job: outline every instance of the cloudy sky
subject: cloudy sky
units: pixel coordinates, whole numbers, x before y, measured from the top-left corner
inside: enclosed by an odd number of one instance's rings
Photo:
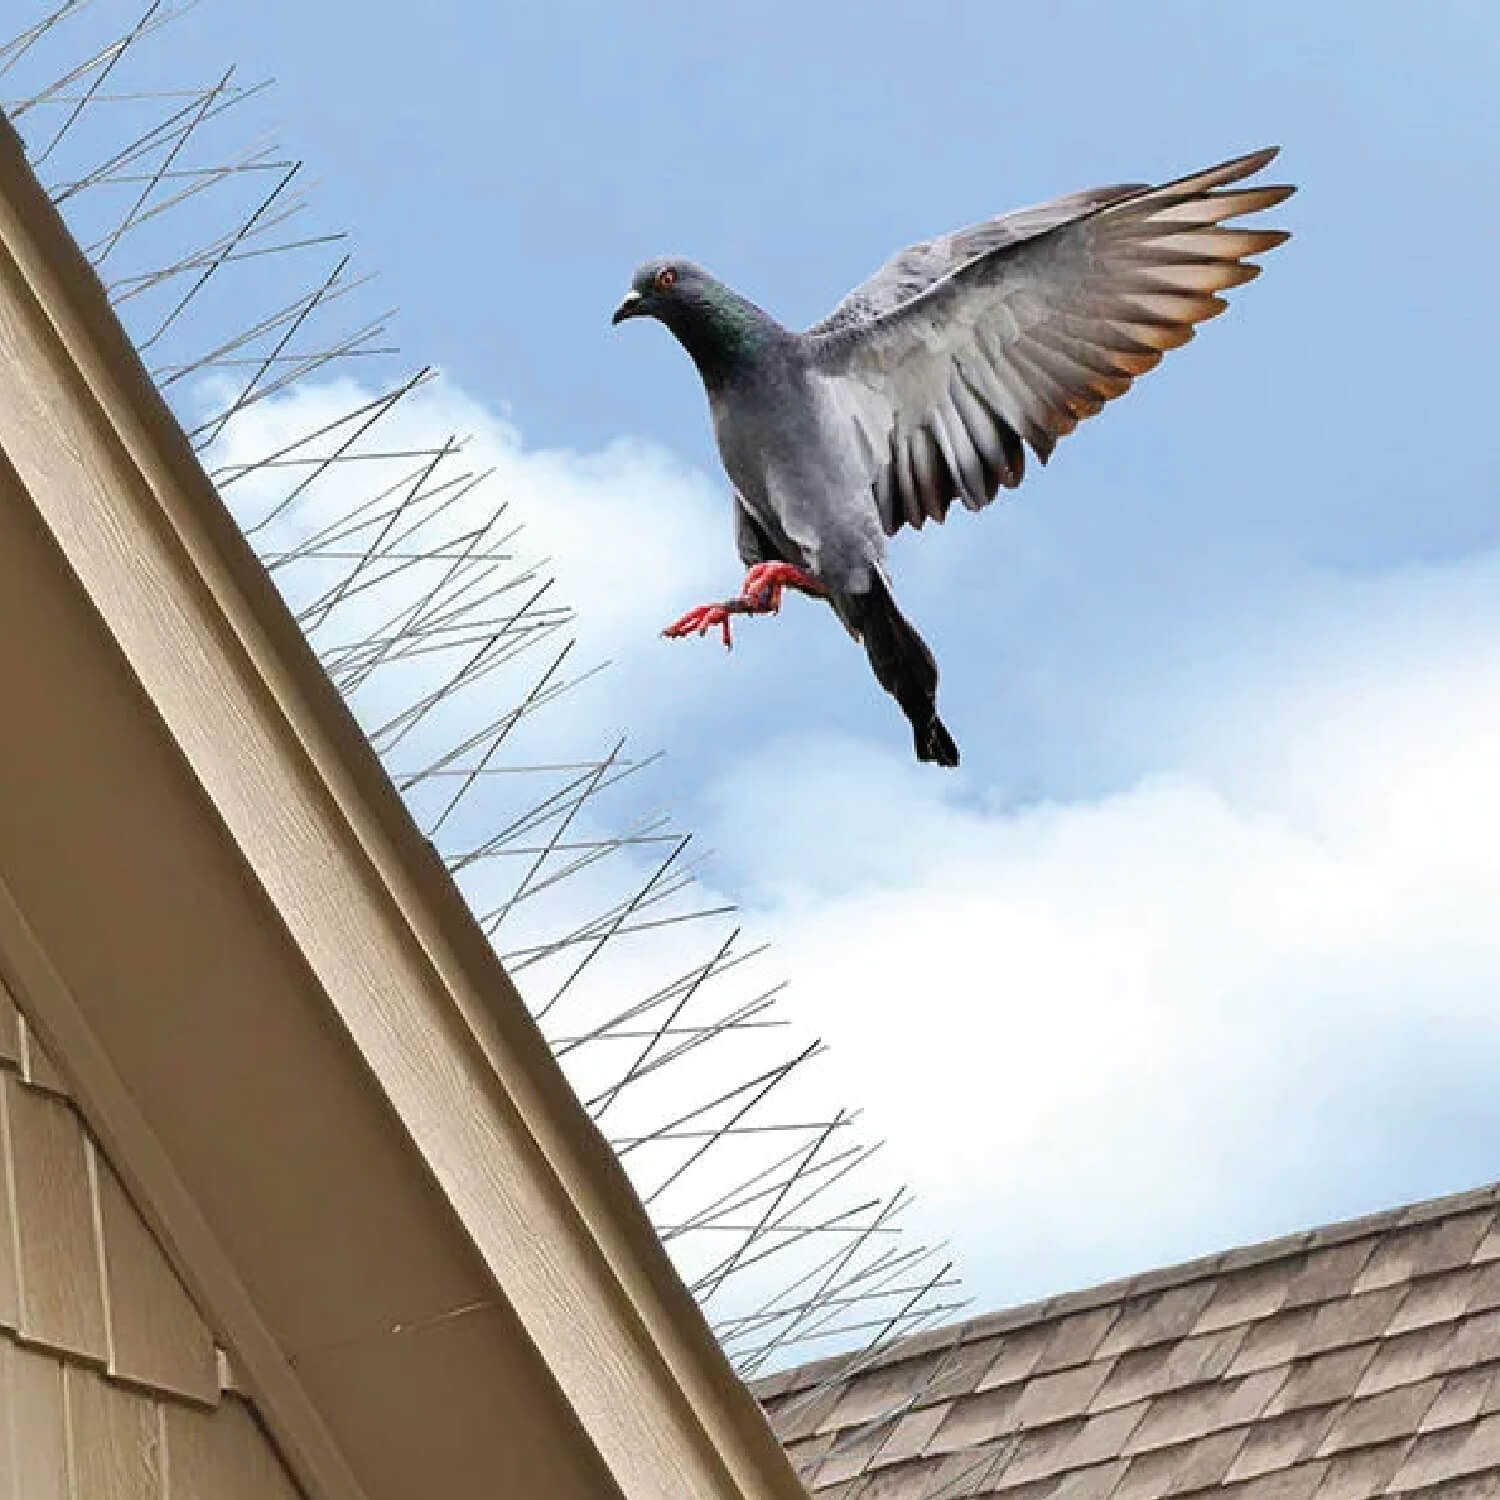
[[[498,6],[447,0],[385,12],[351,0],[213,0],[163,43],[191,76],[275,75],[278,133],[318,177],[317,204],[380,273],[405,349],[446,373],[424,410],[435,426],[473,433],[582,618],[585,645],[617,663],[588,711],[669,752],[650,790],[718,851],[710,878],[774,944],[800,1018],[828,1039],[844,1096],[861,1104],[919,1199],[922,1228],[952,1240],[976,1300],[997,1305],[1500,1176],[1500,549],[1487,366],[1500,312],[1491,248],[1500,238],[1500,16],[1487,4],[1102,4],[898,3],[760,3]],[[1074,437],[1007,502],[895,544],[897,590],[943,663],[943,712],[965,752],[958,774],[912,764],[908,730],[827,612],[803,600],[741,629],[736,651],[656,635],[681,609],[739,585],[724,494],[693,369],[661,328],[607,323],[636,261],[663,250],[692,253],[792,324],[813,321],[897,246],[1003,209],[1102,181],[1169,177],[1272,141],[1300,193],[1274,217],[1296,235],[1217,323]]]

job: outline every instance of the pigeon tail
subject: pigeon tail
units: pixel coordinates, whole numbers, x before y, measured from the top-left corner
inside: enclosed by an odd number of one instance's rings
[[[919,745],[917,752],[919,760],[928,760],[947,768],[957,767],[960,759],[958,747],[944,724],[934,713],[929,721],[926,754]]]
[[[870,591],[859,595],[844,595],[839,601],[842,612],[863,640],[872,669],[881,686],[894,697],[911,724],[917,759],[950,768],[959,765],[959,749],[935,709],[938,670],[932,653],[909,620],[900,612],[879,569],[873,571]]]

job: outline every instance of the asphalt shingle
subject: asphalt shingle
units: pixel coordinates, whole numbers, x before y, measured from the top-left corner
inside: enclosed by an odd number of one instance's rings
[[[830,1360],[768,1377],[756,1390],[814,1500],[1159,1500],[1369,1500],[1386,1495],[1452,1500],[1500,1492],[1500,1188],[1486,1188],[1254,1246],[918,1335],[858,1361]]]

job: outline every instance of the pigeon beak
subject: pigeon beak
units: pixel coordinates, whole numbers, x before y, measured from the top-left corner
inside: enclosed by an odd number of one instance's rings
[[[630,290],[612,316],[612,325],[617,325],[628,318],[639,315],[644,311],[643,305],[645,300],[642,293],[636,290]]]

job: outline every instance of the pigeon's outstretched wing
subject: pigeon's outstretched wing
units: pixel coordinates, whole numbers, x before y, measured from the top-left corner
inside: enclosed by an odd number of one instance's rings
[[[953,497],[975,510],[1024,477],[1024,441],[1044,464],[1058,440],[1194,334],[1194,325],[1227,306],[1216,293],[1254,278],[1261,268],[1243,259],[1284,242],[1286,231],[1227,227],[1221,221],[1268,208],[1291,196],[1291,186],[1226,187],[1264,168],[1277,153],[1272,147],[1155,188],[1105,188],[1071,196],[903,251],[807,335],[813,368],[827,379],[836,404],[853,420],[869,459],[871,482],[885,532],[944,518]]]
[[[1075,192],[1045,203],[1010,211],[968,227],[901,249],[864,282],[852,290],[822,322],[807,330],[806,337],[815,338],[846,328],[865,324],[905,303],[954,270],[978,256],[1030,239],[1119,199],[1148,190],[1150,184],[1120,184]]]

